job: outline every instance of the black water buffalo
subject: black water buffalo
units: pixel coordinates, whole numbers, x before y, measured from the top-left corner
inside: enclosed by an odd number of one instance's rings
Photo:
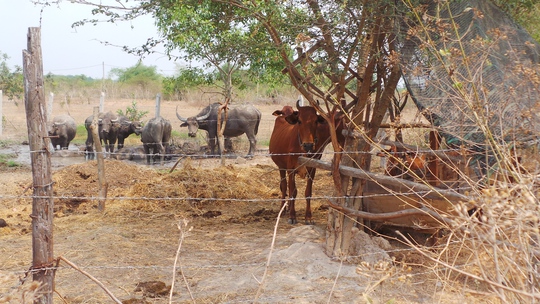
[[[160,156],[161,165],[162,163],[163,165],[164,155],[167,150],[171,138],[172,126],[170,121],[161,117],[156,117],[151,119],[150,119],[142,129],[141,138],[146,156],[147,164],[151,164],[151,159],[154,160],[152,153]],[[151,150],[152,154],[150,154]]]
[[[118,160],[144,160],[146,157],[145,153],[144,148],[143,146],[137,146],[135,147],[125,147],[121,148],[115,153],[114,158]]]
[[[256,148],[256,136],[261,118],[261,112],[252,105],[242,105],[228,110],[228,119],[223,133],[226,140],[232,137],[237,137],[245,133],[250,143],[250,147],[247,156],[252,156]],[[206,130],[208,132],[209,144],[212,155],[215,155],[215,151],[217,136],[217,119],[219,103],[214,103],[203,109],[200,113],[193,117],[183,118],[176,112],[178,119],[183,122],[180,127],[188,126],[188,136],[195,137],[198,129]],[[221,154],[219,147],[218,148],[218,154]],[[224,113],[222,113],[222,119],[224,119]]]
[[[77,127],[75,121],[71,116],[67,115],[59,115],[54,117],[52,121],[48,125],[48,133],[51,138],[51,142],[55,151],[58,145],[62,149],[68,149],[70,143],[76,135],[76,129]]]
[[[125,138],[132,134],[140,135],[142,131],[142,126],[141,122],[137,121],[133,121],[129,120],[126,116],[120,115],[119,118],[119,127],[117,137],[118,142],[117,143],[117,150],[123,149]]]
[[[106,152],[114,152],[114,146],[116,142],[118,134],[118,131],[120,127],[119,123],[119,119],[117,115],[109,111],[110,112],[104,113],[99,113],[98,118],[98,134],[101,142],[104,146]],[[93,114],[85,120],[85,127],[87,131],[86,149],[87,155],[89,159],[94,159],[93,146],[93,140],[92,133],[90,129],[93,119]]]

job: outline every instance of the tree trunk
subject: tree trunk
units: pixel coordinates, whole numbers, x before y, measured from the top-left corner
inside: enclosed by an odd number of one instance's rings
[[[108,184],[105,175],[105,171],[103,151],[99,137],[98,131],[99,129],[98,125],[99,113],[99,108],[94,106],[92,125],[91,123],[90,128],[95,148],[94,149],[97,156],[98,180],[98,194],[99,192],[98,209],[100,211],[104,211],[108,188]]]
[[[230,99],[228,98],[227,97],[225,103],[218,108],[217,119],[217,139],[220,151],[221,151],[221,165],[225,165],[225,160],[224,147],[225,149],[224,140],[224,136],[223,134],[226,127],[227,122],[228,118],[228,106]],[[221,116],[223,110],[224,114],[224,118],[222,122]]]
[[[376,54],[380,53],[386,46],[386,40],[394,41],[390,29],[392,25],[380,17],[376,22],[371,40],[363,45],[361,58],[365,58],[366,62],[359,65],[358,75],[363,75],[362,79],[376,79],[374,84],[370,81],[359,81],[357,92],[357,102],[352,114],[353,120],[351,126],[363,127],[365,138],[349,138],[346,143],[345,148],[346,157],[340,163],[345,166],[361,168],[366,171],[370,171],[371,155],[367,152],[371,149],[371,145],[366,138],[374,139],[389,108],[401,74],[398,62],[380,60]],[[326,251],[332,257],[344,257],[348,255],[351,239],[352,227],[357,223],[357,219],[345,216],[335,210],[331,210],[328,217]],[[340,185],[336,185],[336,191],[337,203],[341,206],[355,210],[362,210],[362,198],[365,181],[361,179],[342,176]],[[389,46],[390,53],[396,48],[392,41]],[[336,167],[332,174],[336,175],[340,173]],[[334,162],[338,161],[340,157],[334,156]],[[376,87],[372,95],[373,86]],[[358,219],[358,224],[362,224]]]
[[[27,50],[23,50],[24,83],[25,89],[25,102],[32,169],[33,183],[32,230],[33,257],[32,268],[33,280],[42,285],[37,294],[39,298],[35,299],[33,303],[53,303],[54,278],[53,261],[53,209],[54,205],[51,163],[49,147],[51,144],[48,138],[46,110],[46,105],[43,87],[43,72],[40,28],[29,28]]]

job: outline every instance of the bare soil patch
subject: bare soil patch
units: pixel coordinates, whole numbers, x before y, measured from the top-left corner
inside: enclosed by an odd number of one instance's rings
[[[183,159],[175,171],[169,174],[170,166],[148,166],[127,161],[107,160],[105,165],[109,187],[105,212],[97,211],[97,176],[96,161],[91,161],[55,168],[53,177],[55,184],[54,254],[72,261],[101,281],[117,297],[125,303],[168,303],[170,286],[174,282],[172,303],[236,303],[253,302],[265,272],[271,248],[273,249],[259,301],[265,303],[383,303],[389,301],[396,303],[477,303],[476,298],[444,287],[439,279],[424,268],[405,264],[426,265],[424,260],[395,242],[388,244],[387,254],[397,262],[349,264],[329,259],[324,252],[327,209],[324,199],[314,199],[314,225],[288,225],[284,214],[276,227],[279,210],[279,173],[267,155],[260,153],[252,159],[229,159],[224,167],[218,159]],[[21,288],[17,277],[24,278],[32,260],[31,227],[31,168],[24,167],[19,169],[0,168],[0,218],[5,219],[8,225],[0,229],[0,298]],[[61,262],[56,273],[56,303],[111,303],[110,299],[96,284]],[[322,197],[332,195],[332,177],[319,171],[315,184],[314,196]],[[264,138],[273,125],[270,116],[276,105],[260,105],[265,123],[259,138]],[[299,197],[296,210],[302,223],[305,202],[302,197],[305,181],[298,179]],[[174,116],[175,105],[166,103],[163,112],[179,128]],[[92,112],[86,109],[75,116],[72,105],[69,112],[79,121]],[[357,246],[367,246],[367,237],[359,235]],[[196,106],[185,110],[194,114],[202,107]],[[373,251],[364,253],[365,258],[382,253]],[[177,268],[173,268],[178,249],[179,257]],[[276,232],[275,243],[272,248],[274,228]],[[151,102],[143,107],[152,108]]]

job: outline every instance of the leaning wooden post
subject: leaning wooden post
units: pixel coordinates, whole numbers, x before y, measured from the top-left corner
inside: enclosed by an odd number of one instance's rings
[[[161,95],[158,93],[156,96],[155,113],[155,118],[160,117],[160,109],[161,99]]]
[[[38,296],[33,303],[53,303],[54,278],[53,259],[53,187],[50,154],[48,148],[51,144],[48,138],[47,126],[46,107],[43,85],[43,72],[40,28],[32,27],[28,29],[27,46],[28,50],[23,50],[24,96],[27,119],[27,124],[33,180],[33,201],[31,219],[32,217],[32,237],[33,255],[32,272],[34,281],[38,282],[43,286],[38,289]]]
[[[0,92],[0,136],[2,135],[3,131],[3,108],[2,110],[3,104],[3,94],[1,89]]]
[[[103,150],[99,138],[98,131],[99,107],[94,107],[93,114],[93,119],[92,123],[90,127],[92,134],[93,141],[95,146],[95,152],[97,156],[98,178],[98,185],[99,189],[98,193],[99,197],[98,204],[98,210],[102,212],[105,208],[105,203],[107,195],[108,184],[106,180],[105,174],[104,161]]]
[[[226,97],[225,103],[221,105],[218,109],[217,118],[217,140],[219,149],[221,153],[220,152],[221,161],[221,165],[225,165],[224,142],[224,132],[228,118],[228,106],[230,99]],[[221,114],[223,110],[224,112],[224,117],[223,122],[221,118],[222,116]]]
[[[47,118],[52,120],[52,119],[53,113],[52,115],[53,110],[54,94],[55,93],[51,92],[49,94],[49,99],[47,107]]]
[[[99,112],[105,113],[104,112],[104,108],[105,96],[105,92],[102,91],[100,95],[100,99]]]

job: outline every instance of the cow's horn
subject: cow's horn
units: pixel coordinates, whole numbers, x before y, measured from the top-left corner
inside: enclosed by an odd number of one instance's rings
[[[60,122],[62,123],[58,122],[54,122],[53,125],[60,126],[65,124],[65,122]]]
[[[112,121],[113,123],[118,121],[120,119],[118,118],[116,119],[111,119],[111,123]]]
[[[205,115],[197,117],[196,118],[197,121],[201,121],[207,119],[210,115],[212,111],[212,109],[209,109],[208,113],[205,114]]]
[[[301,96],[300,95],[300,99],[297,100],[296,105],[297,109],[298,109],[302,106],[303,102],[303,100]],[[302,100],[302,105],[301,103]]]
[[[176,111],[176,115],[179,120],[183,122],[187,122],[187,119],[182,117],[178,114],[178,106],[177,104]]]

